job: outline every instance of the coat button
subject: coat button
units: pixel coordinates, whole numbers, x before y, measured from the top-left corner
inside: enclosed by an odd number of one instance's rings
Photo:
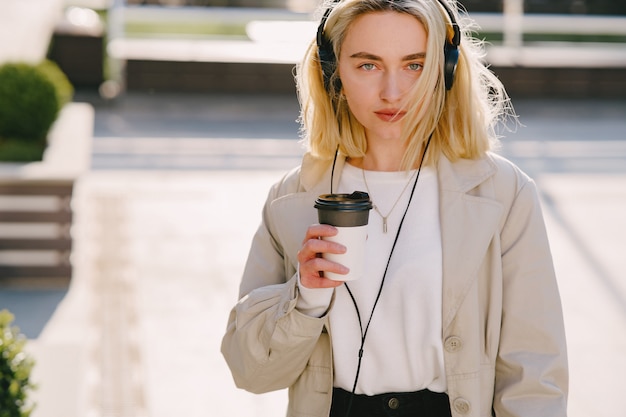
[[[469,401],[468,401],[463,398],[456,398],[453,402],[453,406],[456,412],[460,414],[465,414],[469,413],[470,409],[470,405]]]
[[[461,349],[462,345],[462,342],[460,337],[456,336],[451,336],[445,339],[444,346],[445,350],[449,352],[449,353],[453,353],[457,352]]]
[[[394,410],[398,408],[400,404],[400,400],[394,397],[390,399],[389,398],[388,405],[389,408]]]

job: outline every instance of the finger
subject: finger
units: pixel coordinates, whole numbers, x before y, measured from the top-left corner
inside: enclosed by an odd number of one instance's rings
[[[321,277],[317,278],[305,279],[301,279],[301,285],[307,288],[313,289],[330,288],[334,288],[340,286],[345,282],[337,280],[332,280],[327,278]]]
[[[343,281],[332,280],[325,277],[326,273],[331,272],[337,274],[343,275],[349,272],[348,268],[340,264],[320,257],[316,257],[304,263],[299,265],[300,279],[303,286],[310,288],[316,288],[335,287],[341,284]]]
[[[316,238],[312,238],[304,242],[304,243],[297,256],[298,261],[302,263],[317,256],[317,254],[331,253],[336,254],[342,254],[346,252],[347,248],[340,243],[328,241]]]
[[[307,230],[305,236],[303,240],[303,244],[308,240],[313,239],[334,236],[339,232],[334,226],[323,224],[316,224],[310,226]]]
[[[306,232],[302,247],[297,255],[299,266],[301,283],[308,288],[319,288],[334,287],[341,285],[342,281],[335,281],[324,277],[324,272],[333,272],[337,274],[346,274],[350,271],[344,266],[323,258],[324,253],[342,254],[346,252],[346,247],[338,243],[325,240],[322,238],[327,237],[335,236],[338,232],[336,228],[329,225],[316,224],[309,227]]]
[[[301,276],[324,277],[324,273],[328,272],[343,275],[349,273],[349,268],[341,264],[319,257],[315,258],[311,259],[304,263],[300,264],[300,272]]]
[[[332,288],[341,285],[343,281],[336,279],[330,279],[325,277],[323,271],[318,271],[314,270],[310,273],[308,273],[301,271],[300,280],[301,285],[308,288]],[[336,273],[340,273],[340,271],[348,270],[339,268],[340,269],[336,269]]]

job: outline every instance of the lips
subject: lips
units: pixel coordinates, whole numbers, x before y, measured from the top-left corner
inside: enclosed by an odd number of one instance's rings
[[[389,110],[384,110],[376,111],[374,112],[378,118],[386,122],[395,122],[401,119],[405,116],[406,112],[399,110],[391,109]]]

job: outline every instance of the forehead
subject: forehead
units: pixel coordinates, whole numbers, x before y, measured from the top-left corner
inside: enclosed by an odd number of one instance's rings
[[[427,34],[423,24],[413,15],[392,11],[371,12],[360,15],[349,25],[342,46],[342,53],[344,50],[361,49],[370,51],[373,49],[391,52],[395,51],[426,52]]]

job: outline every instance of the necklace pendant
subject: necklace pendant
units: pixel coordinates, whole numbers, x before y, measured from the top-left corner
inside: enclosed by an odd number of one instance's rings
[[[386,234],[388,230],[387,223],[387,217],[384,217],[382,218],[383,222],[383,233]]]

